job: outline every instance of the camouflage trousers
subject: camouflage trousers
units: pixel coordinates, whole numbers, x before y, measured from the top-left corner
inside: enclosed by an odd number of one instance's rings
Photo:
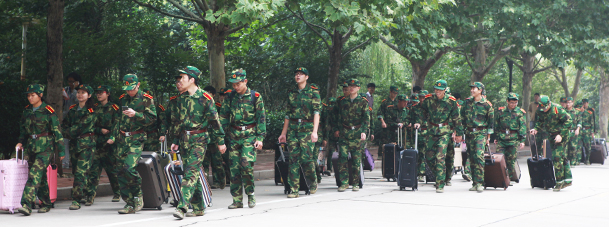
[[[566,143],[569,141],[563,141],[560,143],[555,143],[553,139],[552,142],[550,142],[553,154],[552,158],[554,166],[555,174],[557,184],[568,183],[572,182],[572,174],[569,161],[566,154]]]
[[[203,200],[202,182],[198,178],[206,176],[200,176],[200,171],[201,165],[205,156],[207,145],[207,135],[204,133],[191,136],[188,139],[181,147],[184,166],[184,176],[181,183],[182,200],[179,201],[177,208],[179,208],[186,212],[188,211],[188,204],[192,204],[193,210],[197,211],[206,209]]]
[[[254,195],[255,186],[254,183],[254,166],[256,155],[253,145],[255,141],[255,137],[252,133],[251,136],[243,137],[231,137],[230,152],[229,151],[230,179],[230,190],[234,203],[242,203],[243,199],[243,190],[248,195]]]
[[[121,136],[115,143],[116,145],[116,154],[117,165],[116,169],[118,174],[118,179],[120,190],[120,194],[123,200],[126,204],[135,208],[137,204],[136,198],[141,199],[142,195],[141,185],[142,179],[136,169],[142,153],[143,143],[146,138],[146,134],[139,134],[128,137]]]
[[[143,146],[143,151],[153,151],[158,153],[160,150],[160,145],[161,145],[159,140],[160,136],[160,132],[156,132],[154,133],[147,134],[146,139]]]
[[[466,142],[468,151],[467,152],[470,163],[472,182],[474,186],[478,184],[484,185],[484,167],[485,163],[484,158],[484,153],[487,141],[487,136],[486,131],[482,131],[472,132],[466,132]]]
[[[229,176],[230,174],[227,164],[229,163],[229,153],[225,152],[223,155],[218,149],[218,147],[216,143],[208,145],[208,150],[205,154],[205,157],[203,161],[203,165],[204,171],[208,172],[210,168],[211,163],[211,170],[213,173],[213,184],[223,188],[227,181],[227,172]]]
[[[452,178],[454,170],[455,150],[455,145],[454,140],[450,136],[447,148],[447,152],[445,161],[446,165],[446,181],[444,182],[450,182]]]
[[[353,182],[353,186],[359,186],[360,168],[361,164],[364,141],[357,139],[347,139],[342,136],[339,142],[339,148],[338,169],[337,173],[339,178],[341,182],[341,186],[345,186],[349,185],[349,171],[351,174],[351,181]],[[349,161],[352,167],[349,170],[348,168]],[[351,155],[351,159],[348,159],[350,153]]]
[[[73,201],[79,202],[83,199],[86,199],[87,193],[90,189],[89,180],[89,174],[93,156],[96,150],[96,136],[90,136],[83,138],[77,139],[76,144],[76,152],[70,154],[73,156],[71,157],[74,164],[72,168],[74,174],[74,178],[73,187],[71,192]]]
[[[331,140],[327,142],[327,148],[326,146],[327,152],[327,157],[326,155],[327,163],[326,162],[327,169],[328,171],[332,171],[336,172],[338,170],[333,170],[332,161],[332,155],[333,153],[338,151],[338,141]],[[380,156],[382,152],[380,150],[379,152],[379,156]],[[382,146],[380,146],[379,149],[382,149]]]
[[[21,205],[26,208],[31,212],[32,209],[31,204],[35,203],[36,195],[42,203],[42,207],[46,207],[51,208],[52,204],[50,199],[48,182],[47,179],[47,168],[49,165],[53,152],[52,150],[46,149],[48,150],[40,153],[32,154],[28,154],[28,162],[29,170],[28,177],[22,196],[21,201]]]
[[[580,135],[576,136],[574,132],[570,132],[567,144],[567,159],[571,162],[569,163],[573,165],[577,165],[580,163],[581,157],[581,150],[578,149],[578,144],[580,139]]]
[[[426,160],[426,156],[427,142],[429,141],[429,137],[427,136],[425,131],[423,131],[418,134],[417,148],[419,152],[418,155],[417,166],[418,172],[418,176],[425,176]],[[414,143],[414,137],[413,139],[413,145]]]
[[[287,138],[290,160],[288,170],[288,183],[293,193],[298,193],[300,186],[300,175],[299,168],[302,167],[305,177],[310,183],[309,187],[312,191],[317,189],[316,161],[318,156],[318,152],[315,148],[315,144],[311,140],[311,132],[304,132],[296,130],[289,130],[288,133]]]
[[[104,142],[103,144],[98,144],[96,152],[93,155],[91,166],[88,177],[88,185],[85,196],[94,198],[96,195],[96,191],[99,183],[99,179],[101,175],[102,168],[104,169],[109,179],[112,190],[115,195],[120,195],[120,189],[117,176],[116,165],[117,162],[116,157],[114,154],[115,150],[114,145],[111,145]]]
[[[591,151],[591,147],[592,143],[594,143],[591,129],[587,130],[584,130],[580,131],[582,146],[584,150],[584,154],[582,160],[582,162],[586,163],[590,163],[589,162]]]
[[[446,174],[446,158],[447,150],[451,135],[447,134],[445,135],[431,135],[427,136],[426,146],[425,153],[425,157],[430,168],[434,173],[436,177],[436,185],[438,188],[442,188],[445,186]]]
[[[497,153],[503,153],[506,163],[508,171],[508,174],[510,178],[515,177],[516,173],[517,163],[517,147],[519,146],[520,142],[516,140],[498,140],[497,143]]]

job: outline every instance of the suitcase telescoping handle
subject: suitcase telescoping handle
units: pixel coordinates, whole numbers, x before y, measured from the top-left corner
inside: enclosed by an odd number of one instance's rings
[[[180,152],[179,150],[174,150],[173,152],[177,157],[177,161],[179,164],[178,168],[180,168],[177,172],[176,169],[176,162],[175,160],[170,162],[171,166],[172,172],[177,175],[181,175],[183,174],[184,169],[183,168],[183,162],[181,157]],[[182,174],[178,174],[181,173],[182,173]]]
[[[536,142],[535,135],[530,134],[529,138],[529,145],[530,147],[535,146],[535,156],[532,151],[531,153],[532,159],[533,160],[537,161],[539,156],[538,153],[539,150],[538,150]],[[532,139],[533,141],[533,142],[531,141]]]
[[[284,162],[285,162],[286,158],[285,160],[284,151],[284,146],[287,147],[287,143],[278,143],[278,147],[280,152],[280,160]]]
[[[403,147],[402,134],[402,129],[398,127],[396,131],[397,131],[397,145],[401,146],[402,147]]]
[[[417,150],[418,150],[418,131],[421,130],[417,128],[416,130],[415,128],[415,145],[414,149]]]
[[[162,158],[166,158],[168,154],[167,147],[167,138],[164,138],[166,139],[161,142],[161,154]]]
[[[19,157],[18,159],[19,150],[21,150],[22,158],[21,157],[22,162],[21,163],[22,165],[25,164],[24,154],[25,152],[22,146],[21,149],[17,148],[16,149],[15,158],[16,156],[16,162],[19,163]]]

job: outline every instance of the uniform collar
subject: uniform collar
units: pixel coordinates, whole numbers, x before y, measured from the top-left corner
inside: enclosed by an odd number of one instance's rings
[[[476,102],[474,97],[472,97],[472,101],[474,101],[474,103],[486,103],[487,100],[486,99],[483,95],[480,100],[481,101],[478,101]],[[507,107],[506,108],[507,110]]]

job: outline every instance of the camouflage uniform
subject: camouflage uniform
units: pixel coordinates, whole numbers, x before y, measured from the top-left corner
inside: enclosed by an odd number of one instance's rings
[[[40,106],[34,109],[31,105],[26,106],[20,122],[20,132],[18,142],[23,144],[24,151],[28,158],[29,171],[27,181],[21,199],[21,205],[24,206],[18,210],[28,216],[32,209],[31,204],[35,203],[36,196],[41,202],[43,208],[50,209],[52,205],[49,194],[49,189],[46,171],[49,164],[56,145],[59,150],[59,156],[64,157],[64,147],[63,138],[55,111],[52,107],[44,102]],[[28,86],[26,94],[34,92],[42,94],[44,89],[44,85],[33,84]]]
[[[202,192],[202,185],[200,179],[200,170],[207,146],[211,141],[215,144],[224,145],[224,132],[220,126],[219,120],[215,104],[211,95],[199,87],[192,96],[187,92],[182,93],[178,98],[177,104],[179,109],[177,113],[180,123],[172,133],[173,140],[173,144],[179,144],[184,164],[184,176],[182,180],[181,189],[183,197],[176,209],[180,209],[185,213],[188,209],[188,203],[192,205],[194,212],[201,211],[205,209]],[[192,76],[199,79],[200,71],[194,67],[189,66],[179,72]],[[214,132],[207,132],[212,130]]]
[[[567,146],[567,158],[571,165],[578,165],[581,158],[581,154],[579,149],[578,151],[578,144],[580,140],[581,133],[582,123],[581,117],[582,113],[575,108],[570,109],[572,110],[564,109],[569,115],[571,117],[572,123],[569,130],[569,136]],[[580,135],[575,135],[575,131],[579,128],[580,130]],[[568,97],[567,100],[572,102],[573,98],[572,97]]]
[[[566,153],[565,148],[568,142],[569,130],[572,124],[572,121],[570,116],[562,107],[550,102],[548,97],[542,94],[536,115],[537,120],[534,129],[537,130],[543,129],[550,134],[548,139],[551,144],[554,168],[555,169],[556,183],[555,190],[560,190],[563,185],[572,181],[572,176],[568,159],[566,157]],[[561,143],[556,143],[555,140],[556,135],[561,135],[562,139]],[[549,108],[548,112],[544,112],[545,108]]]
[[[399,108],[398,104],[400,100],[409,101],[405,95],[398,95],[396,98],[396,105],[387,106],[384,116],[384,119],[387,126],[388,132],[386,135],[390,138],[394,138],[397,139],[398,135],[396,130],[400,130],[398,124],[401,123],[403,124],[403,131],[410,122],[410,114],[409,109],[405,108]],[[405,133],[402,134],[403,138],[400,140],[405,141]]]
[[[420,110],[416,115],[415,122],[420,124],[426,121],[428,124],[425,152],[427,163],[432,171],[436,174],[436,185],[438,189],[442,189],[445,185],[446,173],[446,168],[445,159],[447,152],[447,148],[453,130],[457,130],[457,135],[462,135],[461,121],[455,98],[449,95],[445,95],[441,100],[436,95],[428,94],[423,102],[419,104]],[[446,81],[440,80],[435,83],[434,89],[446,89]]]
[[[517,167],[517,149],[520,144],[525,142],[526,134],[526,110],[517,107],[511,110],[506,106],[500,107],[495,115],[495,123],[497,146],[497,153],[503,153],[505,158],[510,178],[514,177],[516,173],[515,170]],[[518,95],[514,93],[509,93],[507,100],[518,100]]]
[[[426,160],[425,155],[426,148],[427,136],[426,137],[428,127],[427,124],[427,120],[422,119],[420,123],[421,125],[418,133],[418,137],[420,138],[417,142],[417,149],[419,152],[417,163],[417,170],[420,181],[422,181],[422,179],[425,175]],[[416,115],[422,114],[421,111],[420,102],[418,99],[418,95],[415,95],[417,99],[412,99],[413,103],[411,107],[410,115],[411,122],[416,123]],[[409,137],[411,145],[415,143],[415,139],[414,136]]]
[[[591,152],[591,146],[594,142],[593,139],[595,135],[593,134],[597,132],[597,128],[595,116],[595,110],[592,108],[585,109],[584,110],[582,106],[583,111],[582,112],[581,119],[582,129],[580,133],[583,146],[585,154],[584,156],[585,160],[581,161],[589,165],[589,161]],[[584,99],[583,103],[587,103],[589,101],[586,99]]]
[[[110,140],[114,141],[117,149],[115,153],[118,162],[117,167],[121,198],[126,202],[125,209],[118,212],[121,213],[132,213],[139,210],[143,204],[141,186],[141,178],[136,169],[138,161],[141,157],[143,145],[146,140],[146,128],[155,123],[157,119],[156,109],[154,107],[154,103],[153,96],[146,94],[140,90],[132,97],[126,93],[119,97],[119,106],[127,106],[136,112],[134,117],[130,117],[122,113],[122,108],[116,123],[111,130]],[[133,90],[138,83],[137,75],[129,74],[123,77],[124,85],[122,90]]]
[[[311,141],[311,135],[314,128],[314,115],[321,115],[321,99],[317,85],[313,84],[307,84],[304,89],[300,90],[295,89],[290,91],[288,95],[288,111],[285,117],[289,122],[289,127],[287,133],[287,140],[290,157],[288,183],[291,188],[292,194],[298,194],[300,186],[300,178],[299,167],[302,167],[305,176],[311,184],[309,186],[312,191],[316,191],[317,187],[316,166],[317,155],[319,151],[315,149],[315,143]],[[307,71],[303,67],[296,71]]]
[[[472,182],[473,186],[479,186],[484,184],[484,167],[485,163],[484,158],[485,149],[488,145],[487,136],[494,133],[494,110],[491,103],[483,95],[480,101],[475,101],[473,97],[466,99],[463,106],[460,111],[462,120],[462,124],[465,132],[471,171],[472,171]],[[470,86],[484,90],[484,85],[479,82],[473,82]]]
[[[333,132],[339,131],[339,170],[337,171],[341,182],[341,188],[346,188],[349,182],[347,169],[348,155],[351,154],[351,168],[350,170],[354,189],[359,189],[359,185],[360,167],[362,158],[363,142],[361,139],[361,133],[366,133],[370,124],[370,113],[371,109],[368,105],[368,102],[365,98],[358,95],[355,99],[351,100],[349,96],[343,97],[337,101],[336,108],[338,112],[337,119],[333,126]],[[349,86],[354,85],[359,87],[360,83],[357,79],[349,80]]]
[[[160,155],[161,145],[159,139],[161,135],[165,135],[162,130],[162,126],[166,116],[165,111],[165,107],[158,103],[156,105],[157,121],[150,126],[146,128],[146,141],[144,142],[143,149],[145,151],[153,151]],[[153,96],[153,93],[147,89],[142,90],[147,94]]]
[[[93,156],[96,150],[97,144],[97,138],[95,134],[95,125],[97,122],[97,115],[93,108],[79,107],[78,104],[75,104],[71,106],[70,105],[68,113],[62,124],[63,135],[76,143],[76,148],[74,153],[71,153],[73,166],[74,179],[72,191],[72,198],[73,200],[71,209],[77,209],[76,206],[80,209],[80,201],[86,199],[89,188],[89,173]],[[76,88],[78,90],[82,89],[86,91],[91,95],[94,95],[92,87],[83,84]]]
[[[230,150],[229,152],[231,180],[230,183],[230,190],[233,197],[233,204],[238,205],[242,205],[243,189],[249,198],[253,198],[254,192],[254,166],[257,154],[253,146],[256,141],[263,141],[266,134],[266,120],[264,104],[262,96],[257,92],[253,95],[249,87],[242,96],[233,90],[225,100],[220,111],[220,121],[222,125],[229,125]],[[234,83],[244,80],[247,73],[243,70],[236,70],[233,74],[229,82]],[[252,99],[256,99],[256,102],[252,105]]]
[[[102,129],[111,130],[116,120],[121,114],[119,106],[111,102],[109,102],[104,105],[96,105],[95,111],[97,115],[97,121],[95,125],[95,134],[97,135],[96,150],[93,156],[89,173],[88,185],[87,189],[86,196],[92,201],[96,194],[97,189],[102,168],[104,169],[109,178],[112,190],[117,199],[120,195],[120,189],[117,176],[116,166],[115,145],[111,145],[106,143],[110,136],[110,132],[105,135],[102,133]],[[94,90],[110,92],[110,86],[102,85]]]
[[[382,100],[379,108],[377,112],[377,117],[379,120],[384,119],[387,114],[388,116],[388,108],[397,107],[398,101],[396,96],[392,101],[390,97],[386,99]],[[380,136],[379,141],[381,144],[381,148],[384,148],[383,144],[387,144],[391,142],[396,142],[397,138],[395,134],[395,129],[390,129],[386,121],[387,127],[381,129],[382,132]],[[397,92],[399,95],[399,88],[395,86],[390,86],[390,92]],[[379,156],[382,156],[383,152],[379,152]]]
[[[223,154],[218,150],[218,146],[214,143],[210,143],[208,146],[209,151],[205,153],[205,158],[203,163],[203,167],[205,168],[209,167],[211,162],[211,167],[213,174],[213,182],[212,186],[215,188],[218,187],[222,189],[225,187],[226,181],[225,183],[226,178],[225,169],[225,162],[228,163],[228,157],[229,153],[227,151]],[[221,109],[222,105],[219,101],[215,100],[215,105],[217,110]],[[222,128],[226,129],[223,124]]]
[[[327,162],[326,166],[328,171],[332,170],[332,165],[331,161],[332,153],[337,150],[337,143],[339,138],[335,136],[332,130],[332,125],[331,123],[335,121],[336,113],[335,115],[336,98],[330,97],[327,104],[322,102],[323,107],[320,122],[320,128],[322,132],[323,140],[327,141],[327,147],[326,145],[327,153]]]

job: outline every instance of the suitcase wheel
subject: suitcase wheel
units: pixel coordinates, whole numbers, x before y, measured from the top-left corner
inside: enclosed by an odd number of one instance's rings
[[[157,208],[158,210],[162,210],[162,206],[158,206]]]
[[[404,190],[404,187],[400,187],[399,189],[400,191]]]
[[[275,182],[275,185],[278,186],[278,184],[279,183]]]
[[[52,208],[55,208],[55,204],[53,202],[51,205]]]

